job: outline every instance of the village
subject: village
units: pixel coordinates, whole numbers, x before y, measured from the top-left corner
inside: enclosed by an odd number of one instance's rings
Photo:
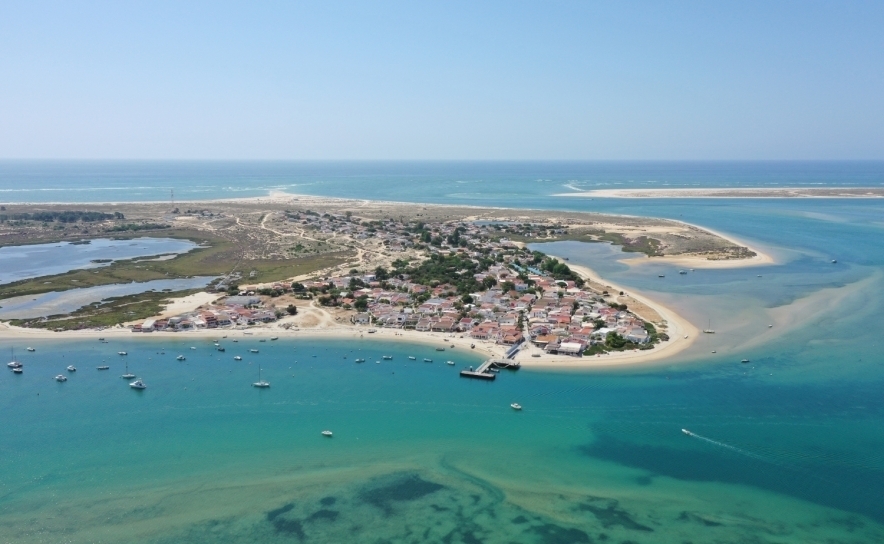
[[[325,274],[269,283],[247,283],[249,274],[224,277],[213,287],[220,296],[216,301],[180,315],[144,320],[131,325],[132,332],[177,331],[222,328],[244,328],[275,323],[274,327],[307,327],[296,317],[306,309],[334,312],[333,321],[373,332],[378,329],[396,329],[432,333],[455,333],[480,341],[513,347],[529,342],[538,349],[532,355],[597,355],[612,351],[645,350],[666,339],[665,322],[643,320],[616,299],[618,294],[591,285],[563,262],[506,238],[513,234],[539,240],[567,231],[568,225],[528,223],[520,224],[476,221],[403,222],[394,219],[362,221],[349,214],[334,214],[306,211],[285,211],[285,222],[309,235],[312,240],[350,240],[364,255],[363,261],[378,265],[371,269],[328,270]]]

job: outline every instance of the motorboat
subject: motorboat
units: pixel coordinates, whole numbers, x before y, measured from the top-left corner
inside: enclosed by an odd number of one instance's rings
[[[748,359],[743,359],[742,358],[741,363],[745,364],[750,362],[750,360]]]
[[[260,339],[259,342],[266,342],[266,339]]]
[[[522,410],[522,406],[520,404],[516,403],[513,403],[509,406],[515,410],[519,411]]]
[[[217,347],[217,351],[221,352],[225,352],[226,351],[224,347]]]
[[[266,381],[261,378],[261,367],[259,363],[259,379],[258,381],[253,383],[253,387],[262,388],[268,388],[270,387],[270,383]]]
[[[237,355],[237,356],[234,357],[234,360],[239,361],[243,360],[242,359],[242,357]]]
[[[75,366],[74,365],[70,365],[67,367],[67,371],[71,372],[75,372],[77,370]]]
[[[27,346],[26,351],[30,352],[34,352],[35,350],[36,349],[32,347],[28,347]]]
[[[432,359],[428,358],[424,358],[423,361],[426,362],[432,362]]]
[[[686,275],[687,273],[687,271],[685,270],[680,270],[679,273],[681,275]]]
[[[106,365],[104,365],[96,367],[97,370],[108,370],[110,367]]]
[[[392,356],[388,355],[384,355],[381,357],[385,360],[392,360],[393,358]]]
[[[322,435],[328,437],[332,437],[333,435],[332,431],[328,430],[325,430],[321,432]]]
[[[59,382],[66,382],[68,378],[65,376],[61,374],[58,374],[54,379]]]
[[[716,354],[717,352],[716,350],[712,350],[711,352],[712,354]]]
[[[178,355],[176,358],[176,360],[180,361],[184,361],[186,358],[182,355]]]
[[[438,347],[434,349],[437,351],[445,351],[445,348],[443,347]]]
[[[138,379],[128,385],[134,389],[143,390],[147,388],[146,384],[144,383],[142,379]]]
[[[472,349],[476,348],[475,347],[475,344],[471,344],[470,347]]]
[[[409,356],[408,359],[411,360],[416,360],[416,357],[414,356]]]
[[[356,363],[360,363],[365,362],[365,359],[363,358],[359,358],[355,359],[355,361]]]
[[[278,340],[278,336],[274,336],[269,339],[272,341],[274,341]]]
[[[452,366],[456,365],[455,364],[455,363],[456,362],[450,360],[446,361],[446,364]]]
[[[831,261],[832,264],[836,264],[837,262],[837,260],[833,259]]]
[[[23,372],[23,367],[21,366],[19,366],[12,369],[13,373],[18,374],[22,374]]]
[[[658,275],[658,278],[665,278],[665,275],[661,274],[662,275]]]
[[[198,349],[194,346],[191,346],[190,348],[191,350],[195,350]]]
[[[251,353],[259,353],[259,350],[254,348],[253,348],[248,351]]]
[[[125,351],[120,351],[119,350],[118,355],[122,356],[126,356],[127,354],[127,352]]]
[[[692,433],[688,430],[683,428],[681,431],[682,433],[688,436],[690,436],[694,433]]]

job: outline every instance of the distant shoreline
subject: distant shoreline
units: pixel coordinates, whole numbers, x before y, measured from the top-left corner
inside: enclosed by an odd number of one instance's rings
[[[604,198],[735,198],[756,199],[767,198],[771,199],[792,198],[839,199],[871,199],[884,198],[884,187],[780,187],[776,188],[766,187],[762,188],[679,188],[657,189],[600,189],[585,191],[577,191],[570,193],[559,193],[552,195],[557,197]]]

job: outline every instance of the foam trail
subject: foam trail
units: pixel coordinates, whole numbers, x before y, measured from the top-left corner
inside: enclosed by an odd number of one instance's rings
[[[688,436],[716,446],[724,448],[745,456],[768,463],[779,464],[762,456],[753,453],[722,442],[711,439],[690,431],[686,429],[682,429],[682,432]]]

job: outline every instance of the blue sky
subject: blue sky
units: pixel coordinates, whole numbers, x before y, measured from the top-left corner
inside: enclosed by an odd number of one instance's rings
[[[884,2],[512,2],[127,2],[4,2],[0,3],[0,158],[310,159],[884,159]]]

